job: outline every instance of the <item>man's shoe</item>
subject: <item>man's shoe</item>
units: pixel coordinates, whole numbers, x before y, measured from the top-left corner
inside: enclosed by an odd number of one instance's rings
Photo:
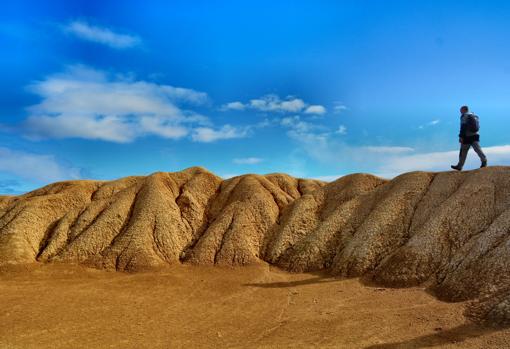
[[[456,165],[452,165],[451,168],[455,170],[460,171],[462,170],[462,168]]]
[[[480,167],[481,168],[487,167],[487,161],[483,161]]]

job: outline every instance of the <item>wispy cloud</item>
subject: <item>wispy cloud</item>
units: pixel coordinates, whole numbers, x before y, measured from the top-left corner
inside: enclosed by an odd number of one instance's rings
[[[420,170],[425,171],[440,171],[449,170],[451,164],[455,164],[458,159],[458,149],[436,152],[424,152],[409,146],[377,145],[349,145],[343,139],[334,135],[346,133],[346,129],[341,126],[334,132],[330,132],[323,126],[304,120],[299,116],[281,118],[280,125],[287,129],[287,135],[297,143],[300,150],[314,160],[329,166],[336,163],[337,171],[347,173],[353,169],[360,171],[369,171],[382,177],[390,178],[405,172]],[[496,165],[510,163],[510,145],[483,148],[489,159],[490,164]],[[473,151],[467,163],[466,167],[479,167],[479,161]]]
[[[320,105],[311,105],[307,107],[304,112],[307,114],[316,114],[321,115],[325,113],[326,113],[326,109],[324,106]]]
[[[61,180],[76,179],[80,178],[80,169],[65,165],[59,162],[53,155],[37,154],[0,147],[0,172],[14,175],[21,178],[43,182],[56,181]]]
[[[195,127],[212,127],[208,118],[184,107],[204,104],[208,99],[207,94],[190,89],[157,84],[109,74],[87,67],[78,65],[69,67],[64,73],[52,75],[29,86],[29,90],[41,97],[41,102],[28,108],[29,115],[24,124],[24,131],[30,138],[76,138],[93,139],[123,143],[132,141],[147,134],[172,139],[180,139],[190,134]],[[227,126],[218,131],[220,135],[215,139],[221,139],[232,135],[232,126]],[[200,134],[208,133],[202,129],[196,132]]]
[[[336,175],[331,175],[319,176],[311,177],[309,178],[314,179],[326,182],[331,182],[336,180],[344,176],[344,174],[338,174]]]
[[[335,102],[334,105],[333,109],[336,114],[338,114],[348,109],[343,103],[339,102]]]
[[[262,111],[288,112],[297,112],[302,110],[305,106],[304,100],[297,98],[289,97],[285,100],[281,100],[277,95],[270,94],[262,97],[258,99],[252,99],[249,104],[250,107]]]
[[[303,144],[313,144],[317,145],[322,146],[327,142],[330,135],[326,128],[320,125],[306,121],[302,120],[300,116],[296,114],[296,116],[282,118],[279,124],[287,129],[287,135],[291,138]]]
[[[200,142],[208,143],[220,140],[240,138],[243,138],[247,136],[250,129],[246,127],[242,128],[238,127],[234,127],[230,125],[225,125],[218,129],[207,127],[199,127],[193,130],[192,137],[191,135],[193,141]]]
[[[237,164],[241,164],[252,165],[261,163],[263,160],[263,159],[255,157],[248,157],[246,158],[237,158],[233,159],[233,163]]]
[[[438,125],[440,123],[440,119],[436,119],[434,120],[433,120],[425,124],[421,125],[417,128],[422,129],[429,127]]]
[[[233,101],[235,102],[231,102],[224,105],[220,108],[222,111],[229,110],[235,110],[239,111],[240,110],[244,110],[246,107],[243,103],[238,101]]]
[[[410,147],[388,146],[366,146],[361,148],[365,150],[372,153],[385,154],[399,154],[413,152],[414,148]]]
[[[342,135],[346,135],[347,133],[347,127],[344,125],[340,125],[335,133],[338,134]]]
[[[113,48],[120,49],[130,48],[139,45],[141,41],[139,37],[134,35],[116,33],[110,29],[105,27],[94,26],[82,21],[72,21],[64,27],[65,32],[69,33],[81,39],[106,45]]]
[[[326,112],[326,108],[321,105],[310,105],[304,102],[302,99],[290,96],[282,100],[278,95],[272,94],[268,94],[259,98],[253,99],[246,103],[243,103],[239,101],[232,102],[225,104],[221,107],[221,110],[240,110],[249,109],[267,112],[292,113],[304,112],[308,114],[323,114]]]

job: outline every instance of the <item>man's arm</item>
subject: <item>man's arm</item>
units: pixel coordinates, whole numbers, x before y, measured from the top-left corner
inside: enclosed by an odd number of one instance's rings
[[[459,135],[459,142],[463,143],[462,142],[463,137],[464,138],[466,134],[467,122],[465,122],[465,119],[463,115],[461,118],[460,130]]]

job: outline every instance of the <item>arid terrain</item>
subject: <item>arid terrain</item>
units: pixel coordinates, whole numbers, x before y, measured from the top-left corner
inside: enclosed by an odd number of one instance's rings
[[[387,180],[365,174],[352,174],[329,183],[277,174],[240,176],[224,180],[202,168],[194,167],[180,172],[155,174],[108,181],[89,180],[58,182],[23,195],[0,197],[0,298],[5,303],[1,336],[5,346],[64,347],[91,346],[188,346],[313,346],[361,347],[373,345],[416,347],[461,343],[474,347],[505,346],[510,318],[510,167],[494,167],[468,172],[412,172]]]
[[[448,303],[439,301],[419,288],[395,289],[363,286],[357,279],[340,280],[321,274],[291,274],[265,265],[240,267],[171,266],[160,271],[136,273],[110,272],[65,265],[48,265],[20,271],[4,271],[0,276],[0,297],[2,304],[0,315],[0,348],[290,348],[423,348],[439,346],[454,348],[510,348],[510,330],[478,326],[464,319],[464,303]]]

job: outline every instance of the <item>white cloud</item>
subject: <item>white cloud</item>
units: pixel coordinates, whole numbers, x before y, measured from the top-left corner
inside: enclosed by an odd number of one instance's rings
[[[302,120],[300,116],[296,116],[281,118],[280,125],[287,129],[287,135],[298,143],[301,149],[313,159],[325,164],[338,164],[339,167],[346,166],[350,168],[360,168],[361,172],[365,168],[375,169],[377,170],[383,166],[387,160],[403,155],[415,152],[414,148],[402,146],[352,146],[345,143],[341,137],[335,137],[336,134],[343,135],[347,133],[347,129],[344,125],[340,125],[336,131],[330,132],[325,126]]]
[[[63,180],[76,179],[80,178],[80,170],[76,168],[70,167],[59,163],[53,155],[37,154],[14,150],[0,146],[0,172],[11,174],[24,179],[48,182]]]
[[[340,102],[335,102],[334,108],[333,108],[335,113],[338,114],[348,109],[347,107]]]
[[[292,127],[292,125],[297,123],[300,121],[300,117],[298,116],[295,116],[291,117],[285,117],[280,120],[280,124],[283,126],[288,127]]]
[[[291,138],[301,143],[308,144],[320,144],[322,145],[328,142],[329,132],[324,132],[324,127],[319,125],[313,124],[309,122],[301,120],[300,116],[296,115],[297,116],[281,118],[280,125],[287,128],[287,135]]]
[[[320,115],[326,113],[326,108],[321,105],[309,105],[299,98],[289,96],[285,99],[281,99],[278,95],[272,94],[268,94],[259,98],[253,99],[246,103],[243,103],[239,101],[231,102],[223,105],[220,109],[224,111],[229,110],[240,110],[249,109],[267,112],[294,113],[303,112],[309,114],[315,114]]]
[[[421,129],[425,129],[423,128],[434,126],[440,123],[440,120],[438,119],[434,119],[436,120],[433,120],[425,124],[419,126],[418,128]]]
[[[321,115],[325,113],[326,113],[326,109],[324,106],[320,105],[310,105],[305,109],[305,113],[308,114],[316,114]]]
[[[139,45],[141,41],[137,36],[132,35],[115,33],[115,32],[108,28],[91,25],[83,21],[73,21],[64,27],[65,31],[81,39],[106,45],[118,49],[130,48]]]
[[[262,111],[287,112],[297,112],[302,110],[305,106],[304,101],[298,98],[289,97],[285,100],[281,100],[277,95],[269,94],[264,96],[257,99],[252,99],[249,103],[249,107]]]
[[[139,124],[145,133],[156,135],[164,138],[175,139],[180,139],[188,134],[188,128],[183,126],[173,124],[171,121],[166,121],[159,118],[151,117],[140,117]]]
[[[77,115],[61,114],[56,116],[42,115],[31,115],[25,122],[26,129],[30,138],[36,139],[45,138],[78,138],[102,140],[122,143],[129,142],[138,137],[137,129],[130,124],[125,118],[117,116],[99,116]]]
[[[251,165],[260,163],[264,160],[263,159],[255,157],[249,157],[247,158],[239,158],[233,159],[233,162],[236,164],[244,164]]]
[[[336,180],[346,175],[342,174],[339,174],[337,175],[331,175],[321,176],[311,177],[309,178],[314,179],[326,182],[331,182]]]
[[[174,100],[181,101],[186,101],[195,104],[205,104],[208,100],[208,95],[203,92],[196,91],[192,89],[178,87],[174,87],[169,85],[159,85],[164,94],[170,98]]]
[[[219,129],[215,129],[207,127],[199,127],[193,130],[192,136],[192,140],[198,142],[202,142],[206,143],[213,142],[219,140],[241,138],[245,138],[248,134],[249,128],[240,128],[234,127],[230,125],[225,125]]]
[[[120,76],[112,76],[104,72],[78,65],[70,67],[66,72],[50,76],[29,86],[29,90],[41,97],[41,102],[28,108],[29,115],[24,124],[27,135],[33,138],[66,138],[73,137],[118,142],[129,142],[146,135],[154,135],[166,138],[177,139],[184,137],[197,125],[205,126],[209,124],[208,118],[192,111],[182,109],[178,104],[204,104],[208,99],[207,94],[189,89],[157,84],[144,81],[138,81]]]
[[[335,132],[336,134],[345,135],[347,134],[347,127],[343,125],[340,125],[336,132]]]
[[[399,154],[413,152],[414,148],[409,147],[389,146],[367,146],[361,148],[364,149],[370,152],[374,153],[395,154]]]
[[[243,110],[247,107],[244,104],[238,101],[234,101],[236,102],[231,102],[224,105],[219,109],[223,110]]]

